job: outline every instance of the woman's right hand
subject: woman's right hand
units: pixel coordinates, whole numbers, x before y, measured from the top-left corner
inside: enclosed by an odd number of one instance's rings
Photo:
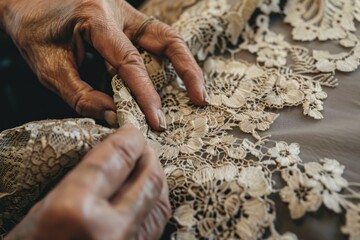
[[[101,143],[94,147],[76,167],[42,200],[35,205],[26,216],[8,235],[6,239],[108,239],[159,239],[164,227],[167,222],[171,212],[168,197],[168,191],[165,176],[157,159],[139,131],[130,125],[125,125]]]

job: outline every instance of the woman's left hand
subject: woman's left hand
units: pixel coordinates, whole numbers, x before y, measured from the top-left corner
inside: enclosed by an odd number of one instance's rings
[[[105,120],[112,125],[116,123],[116,110],[113,100],[107,95],[94,89],[80,79],[78,69],[84,58],[85,52],[84,43],[86,42],[93,46],[116,71],[133,93],[150,126],[156,130],[164,130],[165,118],[161,109],[161,101],[148,75],[139,52],[130,40],[148,17],[132,7],[124,0],[3,0],[0,3],[0,27],[4,28],[14,41],[21,53],[38,77],[42,84],[56,93],[81,115]],[[146,50],[159,55],[164,54],[170,59],[178,74],[184,81],[188,91],[190,99],[197,105],[206,105],[205,99],[206,95],[203,74],[181,37],[169,26],[157,20],[148,24],[143,33],[138,39],[137,43]]]

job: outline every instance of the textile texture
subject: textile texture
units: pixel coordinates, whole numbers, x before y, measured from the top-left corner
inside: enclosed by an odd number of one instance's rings
[[[139,128],[149,143],[156,151],[167,177],[173,214],[169,224],[173,225],[171,239],[298,239],[337,239],[341,238],[360,239],[360,179],[356,161],[352,174],[345,169],[344,161],[358,158],[360,134],[359,127],[328,126],[327,118],[339,114],[324,111],[324,101],[347,76],[337,72],[354,72],[360,66],[360,44],[358,27],[360,19],[360,0],[320,0],[310,1],[291,0],[282,5],[278,0],[186,0],[149,0],[141,10],[171,25],[180,33],[204,72],[210,105],[199,109],[190,102],[183,85],[170,63],[155,56],[143,49],[139,49],[150,77],[161,97],[167,120],[167,130],[161,133],[152,131],[147,124],[143,114],[123,81],[115,75],[112,82],[119,124],[130,123]],[[0,214],[0,224],[4,229],[20,220],[32,205],[45,194],[72,167],[76,164],[89,149],[113,131],[97,125],[90,119],[67,119],[56,121],[49,120],[31,123],[0,133],[0,209],[5,209]],[[333,220],[326,222],[335,228],[326,233],[309,232],[301,233],[292,226],[287,228],[282,224],[286,216],[298,225],[312,218],[321,220],[324,214]],[[359,100],[355,98],[353,106],[355,113],[348,116],[360,119]],[[317,50],[304,46],[303,41],[322,42]],[[322,120],[329,131],[320,135]],[[338,140],[331,137],[318,140],[319,136],[334,136],[344,136]],[[301,151],[303,145],[307,146],[305,155]]]

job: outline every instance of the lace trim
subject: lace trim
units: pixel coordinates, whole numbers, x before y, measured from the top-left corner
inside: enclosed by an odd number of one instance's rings
[[[190,101],[171,65],[140,49],[150,76],[160,93],[167,119],[168,131],[161,133],[153,132],[147,125],[143,114],[121,79],[114,77],[112,85],[120,125],[129,122],[138,127],[156,150],[167,177],[173,213],[171,223],[175,225],[174,239],[297,239],[296,235],[289,232],[280,234],[275,227],[276,209],[272,196],[277,196],[288,205],[290,216],[294,219],[302,218],[309,212],[316,212],[321,205],[336,213],[345,212],[346,224],[339,229],[351,239],[359,239],[360,192],[358,183],[351,183],[342,177],[345,167],[333,159],[320,159],[316,162],[302,163],[299,144],[271,140],[270,136],[264,136],[262,132],[269,129],[278,116],[270,110],[293,106],[302,106],[304,114],[316,119],[322,119],[323,100],[327,97],[322,86],[335,87],[338,83],[334,71],[353,71],[359,64],[359,41],[355,33],[354,20],[359,21],[359,0],[345,1],[325,0],[307,1],[288,1],[284,7],[285,21],[293,26],[294,40],[334,40],[347,50],[341,53],[333,54],[322,51],[310,51],[306,48],[290,44],[283,36],[270,30],[269,25],[270,19],[269,14],[282,12],[278,0],[257,1],[259,12],[253,24],[248,24],[248,19],[255,9],[255,1],[247,0],[214,0],[162,1],[154,0],[145,5],[146,13],[165,20],[180,32],[204,71],[206,86],[210,95],[210,105],[203,108],[195,107]],[[0,215],[0,226],[5,227],[8,221],[18,221],[35,202],[72,166],[80,159],[87,150],[113,131],[96,125],[90,119],[74,120],[44,121],[5,131],[0,134],[1,174],[0,182],[2,191],[0,195],[0,209],[9,209]],[[257,64],[237,60],[236,54],[244,50],[257,56]],[[237,132],[252,134],[240,138]],[[16,178],[22,174],[27,174],[25,178]]]
[[[241,25],[241,13],[236,6],[248,6],[252,1],[213,1],[209,0],[185,5],[180,9],[185,9],[176,22],[171,22],[165,10],[160,14],[181,33],[193,54],[202,64],[210,99],[210,106],[198,109],[190,101],[179,82],[167,86],[160,92],[167,118],[168,129],[165,133],[143,132],[157,149],[168,180],[171,201],[174,212],[171,222],[177,227],[172,237],[176,239],[297,239],[295,234],[288,232],[281,235],[275,228],[276,211],[271,196],[275,194],[288,205],[290,216],[294,219],[302,218],[307,212],[317,212],[322,205],[335,213],[346,212],[346,224],[340,230],[352,239],[358,239],[360,226],[356,216],[360,212],[358,183],[349,183],[342,176],[345,167],[333,159],[321,159],[317,162],[302,163],[299,144],[271,140],[269,136],[261,136],[260,132],[267,130],[279,115],[270,110],[293,106],[302,106],[304,114],[316,119],[322,119],[323,101],[327,96],[322,86],[333,87],[339,85],[334,71],[354,71],[359,65],[358,41],[353,23],[358,17],[359,1],[349,1],[345,4],[332,1],[289,1],[285,7],[285,20],[293,26],[294,40],[334,40],[351,50],[342,53],[330,54],[324,51],[313,51],[287,42],[282,35],[271,31],[269,25],[271,12],[280,12],[279,1],[259,1],[260,14],[256,17],[254,25]],[[257,56],[257,64],[241,61],[235,55],[241,51],[247,51]],[[237,129],[245,133],[251,133],[255,140],[235,137],[232,132]],[[308,37],[309,25],[318,33],[313,39]],[[136,114],[136,103],[128,98],[128,106],[135,105],[130,114]],[[161,4],[164,10],[168,4],[180,3],[180,1],[166,1]],[[147,14],[156,15],[157,9],[146,8]],[[334,17],[334,6],[342,16]],[[334,36],[340,29],[345,34]],[[238,43],[240,33],[243,41]],[[338,18],[345,23],[339,25]],[[115,77],[114,82],[121,81]]]

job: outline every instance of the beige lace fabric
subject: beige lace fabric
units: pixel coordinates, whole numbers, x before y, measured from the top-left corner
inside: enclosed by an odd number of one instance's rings
[[[85,118],[82,119],[47,120],[29,123],[19,127],[3,131],[0,135],[0,225],[1,233],[5,233],[25,215],[27,211],[57,183],[72,167],[76,165],[91,148],[110,134],[113,130],[96,125],[94,120]]]
[[[324,208],[345,218],[339,230],[350,239],[360,239],[360,202],[359,183],[348,182],[343,176],[345,167],[334,159],[323,158],[313,162],[302,162],[299,143],[272,140],[264,131],[268,130],[285,107],[302,107],[304,115],[316,119],[322,119],[323,102],[327,95],[322,87],[335,87],[340,83],[335,75],[336,71],[351,72],[360,66],[360,40],[356,33],[355,22],[360,20],[360,0],[288,0],[282,10],[279,0],[186,0],[150,0],[143,7],[143,11],[172,25],[181,34],[203,70],[210,99],[210,105],[201,109],[190,102],[182,83],[169,63],[141,50],[149,74],[160,94],[167,119],[168,130],[161,133],[152,131],[148,126],[140,109],[122,80],[115,76],[112,82],[119,124],[131,123],[140,129],[151,145],[156,149],[168,180],[173,216],[170,222],[176,227],[171,237],[175,239],[298,239],[292,232],[279,232],[276,227],[278,198],[285,202],[292,220],[301,219]],[[113,131],[96,125],[89,119],[70,119],[61,121],[48,121],[32,123],[0,133],[1,174],[0,183],[0,209],[7,209],[0,214],[4,229],[9,221],[17,222],[34,202],[46,193],[89,149]],[[343,46],[343,52],[332,53],[328,51],[312,50],[291,43],[269,27],[273,15],[282,13],[284,21],[292,26],[292,39],[302,41],[326,41]],[[245,52],[252,54],[257,61],[248,62],[239,57]]]

